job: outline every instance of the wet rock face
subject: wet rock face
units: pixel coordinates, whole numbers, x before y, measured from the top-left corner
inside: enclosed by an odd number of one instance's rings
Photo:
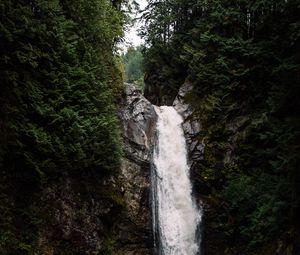
[[[35,205],[41,209],[45,219],[49,219],[40,231],[36,246],[37,254],[44,254],[53,255],[58,254],[62,251],[69,251],[65,254],[83,254],[144,255],[152,255],[152,240],[151,211],[149,198],[150,186],[150,164],[152,148],[157,117],[154,108],[133,85],[126,84],[126,94],[120,105],[119,116],[123,131],[124,150],[125,154],[120,169],[112,176],[98,176],[92,173],[73,175],[66,174],[46,183],[41,189],[40,196],[40,204]]]
[[[119,183],[121,183],[121,189],[124,194],[125,208],[122,213],[120,221],[116,230],[117,246],[113,253],[116,255],[143,255],[152,254],[152,250],[153,246],[152,237],[150,197],[150,161],[152,157],[152,146],[153,146],[157,115],[152,104],[142,96],[140,91],[134,86],[130,84],[125,84],[125,88],[126,96],[121,105],[119,115],[123,129],[123,136],[125,156],[123,160],[120,173],[117,178]]]
[[[180,89],[173,103],[173,107],[177,110],[177,112],[181,114],[184,120],[183,127],[184,133],[186,138],[189,154],[189,158],[191,165],[192,171],[196,164],[203,159],[204,147],[203,142],[196,139],[202,128],[199,121],[192,118],[193,109],[190,105],[184,102],[184,98],[186,94],[192,90],[192,86],[188,83],[185,83]]]
[[[109,229],[111,222],[108,220],[115,218],[114,211],[119,210],[113,202],[103,196],[103,190],[109,189],[104,180],[96,175],[74,175],[72,176],[67,174],[49,182],[42,188],[40,195],[41,200],[37,206],[42,209],[41,213],[45,221],[40,229],[38,239],[35,245],[34,251],[38,254],[47,254],[49,255],[62,254],[61,252],[68,251],[68,254],[101,254],[105,245],[105,234]]]
[[[130,159],[125,158],[123,161],[121,171],[119,178],[120,183],[122,183],[122,188],[124,195],[125,208],[120,216],[120,219],[116,227],[115,234],[116,239],[115,240],[117,244],[113,252],[114,255],[148,255],[152,254],[152,239],[151,235],[152,231],[151,226],[151,210],[149,200],[150,183],[149,174],[150,169],[145,164],[144,166],[134,162]]]
[[[125,84],[126,97],[121,105],[120,115],[120,119],[123,127],[124,149],[127,157],[129,157],[133,160],[144,162],[149,162],[151,159],[151,151],[153,143],[155,129],[157,117],[157,115],[152,104],[146,99],[141,95],[141,91],[137,89],[134,85],[130,84]]]
[[[173,107],[181,114],[184,120],[183,125],[184,135],[185,135],[188,152],[188,156],[190,167],[190,171],[191,179],[193,183],[194,191],[196,195],[197,199],[201,203],[199,199],[202,195],[206,195],[210,193],[210,189],[206,182],[202,178],[199,173],[199,169],[201,169],[201,164],[203,160],[204,150],[205,146],[203,141],[199,139],[199,134],[202,130],[201,124],[199,120],[193,118],[193,114],[194,110],[190,105],[186,103],[184,99],[187,94],[192,90],[191,84],[185,82],[181,87],[173,103]]]

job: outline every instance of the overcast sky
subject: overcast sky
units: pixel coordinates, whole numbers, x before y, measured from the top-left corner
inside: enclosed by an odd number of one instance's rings
[[[143,43],[143,40],[136,34],[138,33],[137,31],[140,26],[141,26],[140,22],[136,22],[135,26],[130,28],[130,30],[129,31],[125,31],[125,41],[124,48],[126,48],[131,44],[135,46],[139,45]],[[145,0],[136,0],[137,4],[138,2],[140,6],[140,9],[144,9],[146,7],[147,3],[147,1]]]

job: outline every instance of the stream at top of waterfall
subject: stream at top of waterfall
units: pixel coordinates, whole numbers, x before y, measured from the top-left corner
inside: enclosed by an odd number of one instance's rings
[[[189,167],[187,161],[187,152],[186,143],[182,127],[183,120],[173,107],[165,106],[155,107],[158,115],[157,130],[157,137],[153,155],[152,184],[152,205],[154,240],[158,255],[193,255],[200,254],[200,245],[201,237],[199,233],[197,234],[201,220],[202,213],[201,208],[197,207],[192,196],[192,187],[189,176]]]

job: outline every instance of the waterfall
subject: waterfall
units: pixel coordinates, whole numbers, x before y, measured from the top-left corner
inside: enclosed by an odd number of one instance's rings
[[[201,220],[201,213],[196,207],[193,200],[191,184],[189,178],[189,168],[187,162],[187,152],[185,139],[182,128],[182,124],[183,120],[173,107],[163,106],[155,109],[158,113],[157,134],[157,140],[153,157],[152,182],[152,201],[154,241],[157,248],[157,253],[161,255],[195,255],[200,253],[199,242],[197,236],[197,228]]]

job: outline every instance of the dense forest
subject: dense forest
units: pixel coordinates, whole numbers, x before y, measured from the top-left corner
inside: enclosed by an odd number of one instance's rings
[[[76,175],[84,182],[83,175],[107,176],[119,167],[121,155],[120,133],[116,115],[116,103],[122,92],[123,82],[119,65],[114,53],[115,44],[123,34],[124,15],[120,10],[120,3],[116,1],[100,0],[69,1],[49,0],[34,0],[30,1],[8,0],[0,2],[0,81],[1,85],[0,98],[1,105],[0,116],[0,165],[1,171],[0,190],[0,254],[32,254],[37,244],[41,229],[45,229],[57,206],[40,200],[42,187],[63,176]],[[73,254],[81,254],[71,250],[77,246],[62,248]]]
[[[52,254],[67,255],[85,254],[148,254],[154,244],[148,235],[150,220],[149,183],[135,173],[142,173],[149,179],[148,144],[147,132],[141,133],[140,126],[153,125],[146,117],[155,113],[148,101],[139,97],[133,87],[128,87],[133,96],[132,103],[139,109],[123,115],[129,118],[127,134],[135,141],[146,141],[147,145],[127,141],[128,151],[124,154],[124,136],[117,111],[126,104],[124,82],[133,83],[142,90],[151,103],[159,105],[172,103],[182,85],[190,85],[193,89],[183,98],[194,110],[191,118],[201,123],[201,131],[192,139],[203,142],[205,148],[203,158],[191,174],[195,195],[212,209],[204,217],[204,253],[209,254],[232,254],[297,255],[300,250],[300,170],[300,99],[300,0],[148,0],[148,5],[141,13],[144,24],[140,31],[146,45],[128,48],[126,53],[120,55],[118,45],[124,36],[124,28],[128,18],[127,0],[6,0],[0,2],[0,173],[0,254],[11,255]],[[129,253],[113,253],[114,248],[129,245]],[[122,164],[126,171],[123,177],[118,179]],[[136,253],[130,250],[135,244],[140,250]],[[124,156],[131,148],[135,155]],[[138,225],[135,221],[136,215],[142,217]],[[115,226],[123,219],[120,229]],[[210,248],[205,242],[210,237]]]
[[[154,103],[162,104],[171,103],[182,84],[191,84],[194,88],[185,98],[195,109],[193,118],[199,120],[202,125],[202,132],[195,138],[204,142],[205,146],[204,158],[198,167],[194,179],[207,183],[207,197],[217,210],[209,227],[226,234],[227,248],[241,246],[243,251],[260,249],[278,238],[292,246],[299,244],[300,174],[299,170],[300,160],[299,152],[300,138],[300,105],[298,100],[300,89],[300,2],[296,0],[267,1],[263,0],[247,1],[216,0],[204,1],[165,0],[161,1],[151,0],[144,13],[145,24],[141,32],[146,41],[145,56],[145,95]],[[271,244],[269,250],[265,250],[263,254],[275,254]],[[296,254],[292,247],[291,254]]]

